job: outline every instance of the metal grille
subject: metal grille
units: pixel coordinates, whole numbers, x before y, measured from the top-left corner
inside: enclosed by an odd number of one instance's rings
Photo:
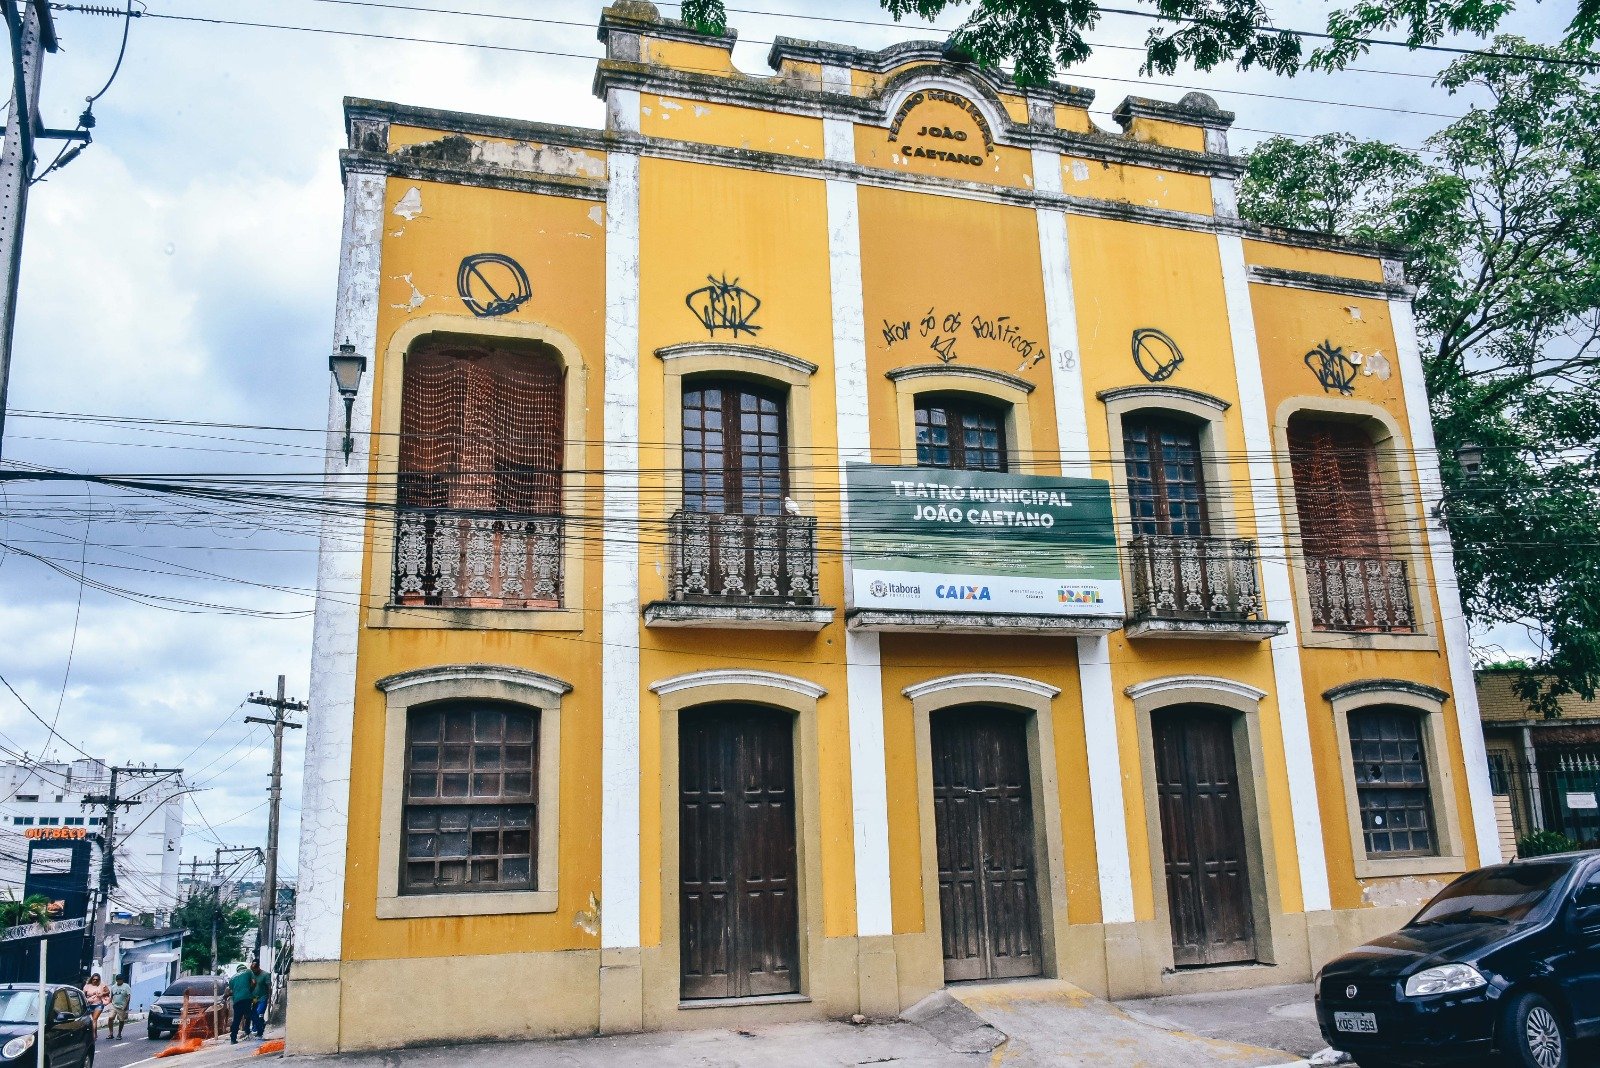
[[[715,513],[780,516],[788,489],[786,424],[783,399],[780,393],[739,381],[696,380],[683,391],[682,427],[684,502],[686,509]]]
[[[1435,847],[1429,787],[1420,713],[1388,708],[1352,711],[1347,721],[1366,851],[1373,857],[1433,854]]]
[[[1253,540],[1217,537],[1168,537],[1145,535],[1134,538],[1128,546],[1134,589],[1132,593],[1133,618],[1164,618],[1236,621],[1259,619],[1261,611],[1261,597],[1257,578],[1256,547]]]
[[[1004,472],[1007,468],[1007,446],[1004,427],[1004,411],[966,396],[931,395],[916,398],[915,425],[918,466]]]
[[[407,893],[424,893],[532,889],[535,879],[538,712],[487,706],[467,706],[412,711],[407,724],[405,825],[402,888]]]
[[[514,518],[418,510],[401,512],[397,518],[394,567],[394,603],[404,605],[434,605],[446,607],[549,608],[561,606],[564,586],[564,522],[558,517]]]
[[[711,603],[784,603],[806,605],[817,603],[815,534],[816,518],[807,516],[722,514],[684,509],[674,514],[669,521],[670,599]]]
[[[1392,558],[1359,557],[1349,558],[1308,556],[1305,565],[1313,626],[1323,630],[1406,632],[1414,630],[1415,622],[1406,561]]]
[[[1133,532],[1137,535],[1203,536],[1208,533],[1197,427],[1147,416],[1124,419],[1124,448]]]

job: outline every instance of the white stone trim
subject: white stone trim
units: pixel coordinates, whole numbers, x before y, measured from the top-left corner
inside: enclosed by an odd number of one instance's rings
[[[1267,695],[1266,691],[1237,681],[1214,676],[1198,675],[1174,675],[1129,685],[1124,691],[1129,697],[1138,700],[1176,690],[1194,688],[1210,689],[1257,704]]]
[[[348,501],[366,501],[374,382],[376,378],[376,330],[386,183],[383,175],[352,172],[347,178],[333,345],[349,341],[369,364],[353,408],[350,432],[355,444],[347,463],[343,454],[344,402],[330,381],[324,494],[333,504],[322,519],[304,763],[304,785],[299,848],[299,886],[294,926],[297,963],[341,959],[358,643],[361,606],[360,587],[364,553],[349,551],[364,544],[364,517]]]
[[[857,934],[866,937],[893,934],[883,696],[879,637],[876,633],[847,630],[844,635],[850,749]],[[846,463],[871,461],[866,350],[857,189],[853,182],[827,181],[830,270],[833,309],[833,347],[840,476]],[[850,596],[848,508],[843,493],[839,494],[846,565],[845,584],[847,603]]]
[[[769,671],[718,669],[685,673],[649,684],[649,690],[659,696],[663,696],[685,690],[713,686],[752,686],[785,690],[813,700],[819,699],[827,693],[826,689],[810,681]]]
[[[639,546],[634,536],[638,511],[639,429],[639,156],[614,151],[608,154],[609,190],[606,207],[606,307],[604,380],[604,530],[624,534],[606,539],[603,556],[602,608],[601,873],[601,947],[605,949],[639,947],[641,923],[641,835]],[[638,93],[619,90],[609,94],[612,128],[627,131],[638,128]]]
[[[688,342],[666,346],[656,350],[655,355],[663,361],[702,357],[733,358],[763,362],[779,368],[807,376],[816,375],[818,364],[775,350],[759,346],[716,342]]]
[[[1272,430],[1267,408],[1242,240],[1238,235],[1217,235],[1239,398],[1238,413],[1242,424],[1258,543],[1268,548],[1287,546],[1285,527],[1279,496]],[[1293,630],[1271,638],[1270,645],[1304,909],[1307,913],[1331,909],[1327,863],[1297,632]],[[1268,619],[1295,619],[1294,590],[1287,553],[1264,551],[1261,555],[1264,606]]]
[[[1107,636],[1079,637],[1077,652],[1093,828],[1096,846],[1102,919],[1103,924],[1130,923],[1136,919],[1132,883],[1125,796],[1120,759],[1116,704]]]
[[[1440,633],[1445,645],[1480,866],[1502,860],[1474,676],[1469,651],[1469,635],[1448,532],[1441,523],[1425,523],[1440,617]],[[1419,486],[1424,500],[1442,496],[1439,462],[1411,301],[1392,299],[1389,304]]]
[[[394,693],[417,687],[440,683],[479,682],[497,682],[527,690],[549,697],[559,698],[572,691],[572,685],[562,680],[541,673],[508,666],[479,664],[460,664],[423,668],[390,675],[375,681],[376,688],[386,693]]]
[[[1058,687],[1036,680],[1014,675],[994,673],[966,673],[939,677],[904,688],[901,694],[914,701],[932,695],[950,690],[974,687],[998,688],[1009,689],[1052,700],[1062,692]]]

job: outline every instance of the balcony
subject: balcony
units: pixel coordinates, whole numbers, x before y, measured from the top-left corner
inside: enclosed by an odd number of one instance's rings
[[[1259,586],[1255,541],[1226,537],[1139,535],[1128,544],[1128,561],[1132,572],[1131,609],[1125,632],[1129,638],[1158,637],[1263,641],[1285,631],[1287,623],[1262,619],[1263,602]]]
[[[512,517],[433,510],[400,511],[397,521],[393,575],[393,603],[399,606],[434,606],[448,608],[555,609],[562,607],[564,539],[563,519],[556,517]]]
[[[668,597],[645,606],[645,622],[650,626],[818,631],[831,621],[834,609],[819,604],[816,559],[816,518],[807,516],[726,514],[679,510],[668,520]]]
[[[1313,627],[1322,630],[1375,633],[1410,633],[1415,631],[1415,615],[1411,597],[1407,561],[1385,557],[1345,558],[1308,556],[1305,563]]]

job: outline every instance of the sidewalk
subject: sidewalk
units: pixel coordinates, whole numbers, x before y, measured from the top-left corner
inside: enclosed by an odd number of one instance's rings
[[[1316,1020],[1312,984],[1303,983],[1234,991],[1122,1001],[1116,1004],[1132,1017],[1162,1027],[1220,1039],[1247,1040],[1266,1044],[1306,1057],[1326,1047]]]

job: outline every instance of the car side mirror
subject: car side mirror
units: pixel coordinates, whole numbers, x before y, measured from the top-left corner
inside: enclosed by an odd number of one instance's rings
[[[57,1011],[52,1014],[51,1024],[59,1025],[74,1022],[77,1018],[77,1014],[70,1011]]]

